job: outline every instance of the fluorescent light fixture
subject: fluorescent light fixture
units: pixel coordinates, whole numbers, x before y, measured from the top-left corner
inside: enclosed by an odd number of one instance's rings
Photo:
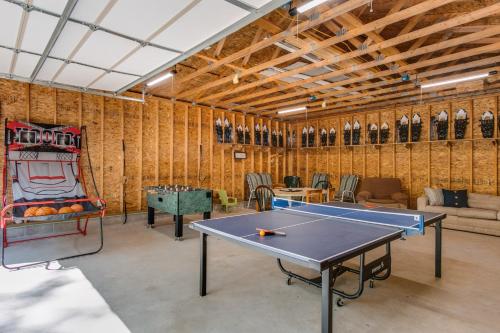
[[[489,73],[484,73],[482,74],[474,75],[461,78],[454,79],[438,82],[426,84],[422,84],[421,87],[423,89],[435,87],[445,85],[473,80],[484,78],[489,76]]]
[[[276,112],[279,114],[284,114],[293,112],[302,111],[306,110],[307,109],[304,105],[303,107],[299,107],[291,109],[283,110]]]
[[[158,84],[158,83],[163,81],[173,76],[173,73],[169,72],[151,81],[146,84],[149,87]]]
[[[297,11],[300,13],[306,12],[307,11],[329,0],[313,0],[297,8]]]

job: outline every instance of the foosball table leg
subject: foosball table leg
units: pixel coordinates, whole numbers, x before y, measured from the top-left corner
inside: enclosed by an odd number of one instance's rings
[[[154,227],[155,209],[151,207],[148,206],[148,217],[147,222],[148,220],[147,228],[154,228]]]
[[[183,215],[174,215],[175,227],[175,239],[178,240],[182,240],[183,234]]]

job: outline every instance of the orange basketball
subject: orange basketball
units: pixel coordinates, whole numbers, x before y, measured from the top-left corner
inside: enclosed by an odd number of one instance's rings
[[[50,207],[51,211],[50,214],[53,215],[58,213],[58,210],[56,208]]]
[[[73,204],[71,207],[71,209],[75,212],[80,212],[84,211],[84,207],[82,205],[78,204]]]
[[[60,208],[58,212],[58,214],[63,214],[72,213],[74,212],[72,208],[68,206],[66,206],[61,208]]]
[[[37,211],[40,208],[38,207],[31,207],[27,209],[26,210],[24,213],[24,217],[30,217],[35,216]]]
[[[53,210],[53,208],[51,207],[44,206],[39,208],[38,208],[35,214],[37,216],[43,216],[52,214]]]

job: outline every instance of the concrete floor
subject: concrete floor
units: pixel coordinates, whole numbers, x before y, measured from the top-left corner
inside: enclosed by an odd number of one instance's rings
[[[221,240],[209,238],[208,295],[201,299],[198,294],[199,245],[197,233],[185,227],[185,240],[181,242],[173,240],[173,224],[164,224],[167,216],[158,219],[161,225],[154,229],[145,229],[145,217],[133,218],[125,226],[118,223],[105,225],[105,248],[99,254],[12,272],[0,270],[0,332],[114,332],[320,332],[321,290],[296,281],[289,287],[272,258]],[[453,231],[444,230],[443,279],[434,279],[434,231],[430,228],[428,234],[393,243],[393,274],[387,281],[377,282],[374,289],[367,289],[360,299],[346,302],[345,306],[334,310],[334,332],[500,332],[500,295],[498,291],[500,271],[500,238]],[[95,237],[69,238],[11,246],[8,253],[13,262],[26,262],[28,254],[49,255],[55,253],[69,253],[75,249],[89,248]],[[347,275],[339,283],[346,288],[352,284]],[[309,271],[294,267],[297,271],[311,275]]]

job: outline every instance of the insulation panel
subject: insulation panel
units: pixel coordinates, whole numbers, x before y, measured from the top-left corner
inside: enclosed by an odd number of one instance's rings
[[[0,48],[0,73],[9,73],[11,63],[12,59],[13,51],[4,48]]]
[[[15,67],[13,73],[15,75],[27,78],[30,77],[36,65],[40,58],[39,56],[34,55],[27,53],[19,53],[17,57],[17,59]]]
[[[57,24],[58,20],[56,17],[40,13],[35,11],[31,11],[28,16],[26,28],[23,38],[22,37],[21,49],[27,51],[35,52],[42,54]]]
[[[112,10],[102,21],[101,26],[114,31],[140,39],[147,39],[157,30],[162,27],[165,23],[169,21],[192,1],[178,0],[161,1],[153,0],[138,1],[136,0],[120,0],[114,5]]]
[[[73,60],[98,67],[105,68],[110,68],[120,59],[140,44],[102,31],[95,31],[84,44],[76,54]]]
[[[13,4],[2,1],[0,4],[0,22],[2,22],[2,29],[0,29],[0,44],[9,47],[15,47],[19,26],[21,19],[23,11],[20,7]]]
[[[86,87],[99,76],[106,72],[102,70],[97,69],[90,67],[84,66],[76,64],[68,64],[58,76],[55,81],[59,83],[82,87]]]
[[[115,70],[138,75],[144,75],[166,63],[174,58],[179,55],[177,53],[168,51],[153,47],[146,46],[139,49],[117,66],[116,65]]]
[[[186,51],[201,43],[220,32],[224,29],[235,23],[250,13],[223,0],[204,0],[197,5],[190,11],[180,18],[174,25],[170,27],[153,39],[153,42],[168,47],[183,51]],[[218,13],[214,16],[210,13]]]
[[[90,29],[85,26],[71,22],[67,22],[63,29],[50,53],[51,56],[63,58],[68,58],[72,52],[84,36]]]
[[[117,73],[112,72],[105,75],[97,81],[90,86],[90,88],[111,91],[115,91],[133,81],[138,78],[135,76],[128,75]]]

